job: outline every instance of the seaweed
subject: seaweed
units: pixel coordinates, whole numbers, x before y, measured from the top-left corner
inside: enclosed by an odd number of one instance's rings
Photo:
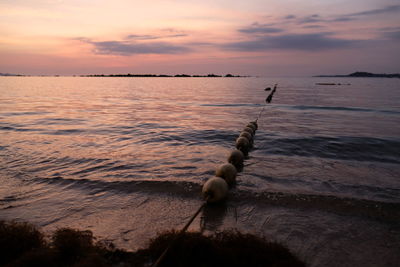
[[[188,232],[178,236],[178,231],[172,230],[158,234],[155,238],[150,240],[148,247],[134,252],[129,252],[117,248],[110,242],[102,241],[96,242],[91,231],[83,231],[67,228],[57,229],[49,239],[44,239],[44,234],[31,224],[22,222],[10,222],[0,221],[0,248],[3,255],[0,259],[0,265],[11,266],[113,266],[151,266],[171,243],[169,251],[159,266],[227,266],[231,267],[240,266],[306,266],[285,247],[275,242],[270,242],[260,237],[250,234],[244,234],[234,230],[218,232],[208,236],[198,232]]]

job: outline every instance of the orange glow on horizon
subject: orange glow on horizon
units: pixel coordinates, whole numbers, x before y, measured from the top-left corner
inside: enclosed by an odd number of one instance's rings
[[[273,73],[280,75],[284,67],[277,72],[273,65],[287,66],[292,73],[294,65],[305,65],[290,75],[313,74],[322,68],[336,73],[344,68],[352,70],[360,65],[355,63],[372,52],[383,55],[373,61],[363,60],[366,70],[374,71],[371,67],[387,72],[396,72],[400,67],[398,51],[398,9],[385,4],[367,5],[360,0],[350,3],[344,8],[339,0],[324,4],[315,0],[295,6],[292,0],[276,1],[266,1],[254,0],[244,3],[224,1],[205,1],[201,2],[172,0],[157,0],[150,3],[122,0],[112,2],[100,0],[95,5],[90,1],[80,1],[20,0],[22,1],[0,3],[0,57],[0,72],[10,72],[24,74],[82,74],[102,72],[108,73],[119,72],[195,73],[202,72],[208,63],[210,72],[231,72],[237,70],[247,74],[260,75]],[[336,59],[349,59],[345,66]],[[325,58],[318,65],[313,58]],[[325,62],[338,62],[328,67]]]

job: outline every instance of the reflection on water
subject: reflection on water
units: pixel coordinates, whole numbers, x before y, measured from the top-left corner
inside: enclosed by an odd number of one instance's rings
[[[138,248],[157,232],[173,227],[180,228],[200,203],[200,185],[214,174],[216,167],[225,161],[243,125],[256,118],[265,103],[265,87],[280,83],[277,92],[260,119],[254,147],[227,204],[206,207],[192,230],[213,231],[231,227],[256,232],[287,243],[313,265],[331,265],[340,256],[331,252],[331,248],[343,252],[342,259],[351,260],[346,248],[352,248],[365,266],[380,262],[391,263],[400,260],[394,256],[370,259],[369,252],[378,251],[383,255],[391,255],[400,242],[399,210],[400,200],[400,93],[400,81],[396,79],[358,79],[334,78],[347,86],[319,86],[316,82],[327,82],[321,78],[141,78],[0,77],[0,219],[17,219],[28,220],[50,229],[67,226],[91,229],[98,236],[109,239],[128,249]],[[366,238],[367,231],[358,230],[357,225],[375,233],[370,239]],[[363,251],[353,249],[358,242],[364,242]],[[348,234],[346,229],[351,229],[354,239],[342,237]]]

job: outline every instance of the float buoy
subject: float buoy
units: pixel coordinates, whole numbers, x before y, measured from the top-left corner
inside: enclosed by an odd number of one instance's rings
[[[246,127],[248,127],[252,129],[253,129],[254,132],[257,130],[255,125],[251,123],[248,123]]]
[[[250,133],[252,137],[254,136],[255,132],[252,128],[248,127],[245,127],[243,131]]]
[[[235,166],[238,171],[242,169],[243,168],[244,156],[243,152],[237,149],[234,149],[230,154],[228,158],[228,162]]]
[[[225,163],[217,168],[216,173],[216,177],[220,177],[224,179],[227,183],[230,186],[234,185],[236,181],[237,170],[235,166],[233,164],[229,163]]]
[[[258,129],[258,125],[257,121],[252,121],[248,124],[253,124],[255,126],[255,130],[256,130]]]
[[[228,185],[226,181],[222,178],[218,177],[213,177],[206,181],[206,182],[203,186],[202,191],[203,197],[210,203],[217,202],[226,198],[228,191]]]
[[[250,133],[243,131],[245,132],[243,132],[238,136],[240,137],[244,137],[248,139],[250,145],[252,146],[253,142],[253,138]]]
[[[246,157],[249,151],[250,145],[248,139],[244,137],[239,137],[236,141],[236,148],[240,150]]]

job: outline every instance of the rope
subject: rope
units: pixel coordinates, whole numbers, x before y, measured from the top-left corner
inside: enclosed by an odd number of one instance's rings
[[[176,236],[164,251],[159,257],[156,262],[151,266],[153,267],[158,267],[165,257],[171,248],[183,235],[191,224],[201,211],[207,204],[207,201],[209,197],[207,197],[205,201],[198,209],[195,213],[189,220],[186,224],[179,232]]]
[[[256,119],[255,122],[257,122],[260,117],[266,106],[265,104],[262,109]]]

